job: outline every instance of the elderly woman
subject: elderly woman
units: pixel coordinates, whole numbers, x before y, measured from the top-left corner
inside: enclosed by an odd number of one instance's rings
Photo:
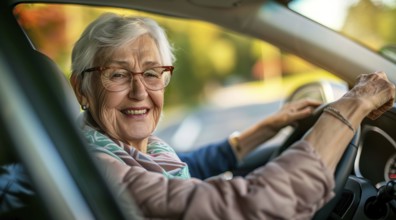
[[[104,171],[106,178],[117,186],[120,195],[130,195],[141,209],[144,216],[152,218],[193,219],[307,219],[334,195],[332,191],[334,186],[333,173],[348,143],[354,134],[354,130],[365,117],[377,118],[393,104],[395,88],[387,79],[386,75],[381,72],[361,76],[356,86],[340,99],[327,108],[309,132],[275,160],[249,174],[245,178],[237,177],[227,181],[219,178],[212,178],[204,181],[190,177],[188,167],[167,144],[152,135],[158,123],[163,106],[165,87],[169,84],[173,69],[172,64],[174,60],[171,48],[163,30],[152,20],[146,18],[124,17],[113,14],[105,14],[89,25],[75,45],[72,57],[72,74],[71,81],[75,92],[85,114],[82,130]],[[236,142],[232,139],[211,146],[189,157],[190,164],[194,164],[196,155],[210,155],[204,152],[212,152],[223,158],[226,164],[205,160],[210,168],[206,169],[204,163],[196,163],[193,169],[208,170],[203,176],[219,172],[277,133],[281,128],[311,114],[318,103],[307,101],[302,101],[288,105],[276,114],[262,121],[241,133]]]

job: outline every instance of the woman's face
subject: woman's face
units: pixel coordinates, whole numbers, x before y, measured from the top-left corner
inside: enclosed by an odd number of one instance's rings
[[[146,89],[139,74],[133,78],[130,88],[122,91],[116,92],[106,91],[101,83],[95,83],[97,86],[97,96],[92,98],[93,104],[90,110],[94,118],[105,132],[112,137],[130,144],[135,147],[144,151],[147,141],[148,136],[153,132],[156,127],[160,117],[163,105],[163,98],[164,90],[152,91]],[[123,47],[118,48],[105,59],[104,63],[98,63],[98,66],[115,67],[123,68],[135,72],[142,72],[151,67],[162,65],[158,49],[153,39],[148,35],[144,35]],[[97,73],[96,80],[100,77]]]

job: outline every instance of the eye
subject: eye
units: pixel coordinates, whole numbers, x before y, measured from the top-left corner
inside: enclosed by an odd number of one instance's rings
[[[143,75],[146,79],[147,78],[161,78],[162,69],[160,68],[155,68],[147,70],[143,73]]]
[[[128,71],[123,69],[118,69],[110,68],[112,69],[108,69],[103,72],[104,77],[112,81],[124,81],[129,79],[130,75]]]

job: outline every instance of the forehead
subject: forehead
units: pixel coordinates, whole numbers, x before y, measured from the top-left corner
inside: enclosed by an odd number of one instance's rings
[[[115,61],[125,62],[127,63],[139,61],[140,62],[156,62],[161,63],[160,55],[158,47],[154,39],[150,35],[146,34],[137,38],[118,47],[114,48],[104,48],[98,55],[97,60],[103,63],[107,63]]]
[[[154,39],[148,34],[145,34],[133,40],[118,48],[118,49],[123,50],[133,50],[141,52],[149,52],[158,51],[158,48],[156,43]]]

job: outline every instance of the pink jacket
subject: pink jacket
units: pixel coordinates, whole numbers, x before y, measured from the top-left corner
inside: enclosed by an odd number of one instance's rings
[[[212,178],[205,181],[192,178],[188,180],[172,179],[165,178],[162,174],[150,172],[140,167],[131,167],[123,164],[107,154],[97,153],[98,161],[103,165],[105,176],[112,184],[116,184],[116,189],[119,196],[130,195],[146,218],[165,219],[186,219],[190,220],[199,219],[230,219],[234,220],[243,219],[310,219],[316,211],[332,198],[334,185],[333,174],[328,171],[312,147],[307,142],[299,141],[291,147],[275,160],[257,169],[244,178],[236,177],[230,180],[226,180],[219,178]]]

